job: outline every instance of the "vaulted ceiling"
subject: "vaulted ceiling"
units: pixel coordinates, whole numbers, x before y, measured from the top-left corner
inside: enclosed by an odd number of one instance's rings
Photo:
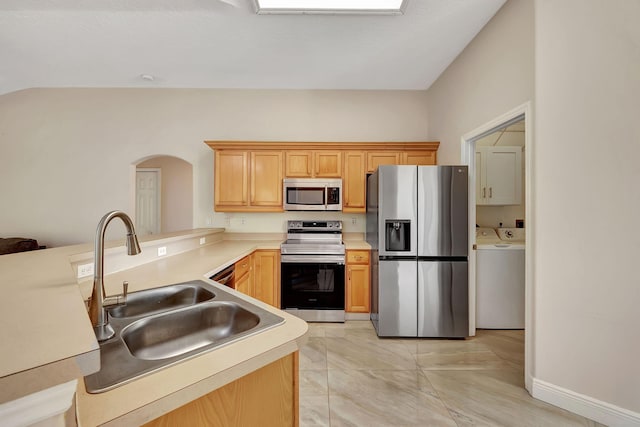
[[[318,89],[407,90],[420,90],[428,88],[507,0],[409,0],[404,14],[396,16],[328,15],[256,15],[250,0],[1,0],[0,8],[0,94],[33,87],[158,87],[183,88]]]

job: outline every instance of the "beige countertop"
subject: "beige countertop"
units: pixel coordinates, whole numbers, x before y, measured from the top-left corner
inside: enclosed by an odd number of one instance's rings
[[[130,425],[147,421],[297,350],[307,330],[306,322],[239,293],[244,298],[285,318],[284,324],[256,335],[180,363],[107,392],[93,395],[85,393],[82,377],[99,369],[99,349],[84,304],[91,291],[91,277],[79,281],[76,277],[77,264],[93,261],[93,243],[1,256],[0,261],[0,287],[4,295],[0,302],[0,339],[4,344],[0,356],[0,404],[76,378],[80,379],[77,399],[79,419],[82,425],[95,425],[108,422],[112,425]],[[278,249],[285,236],[278,234],[225,234],[219,229],[201,229],[140,239],[145,257],[124,257],[125,249],[121,241],[109,242],[105,251],[105,286],[107,295],[120,292],[122,280],[128,280],[129,292],[192,280],[202,280],[257,249]],[[357,236],[345,236],[346,249],[369,250],[369,245]],[[170,256],[156,258],[154,254],[158,245],[168,245]],[[197,240],[206,237],[206,244],[199,246]],[[113,273],[109,270],[110,264],[115,265]]]

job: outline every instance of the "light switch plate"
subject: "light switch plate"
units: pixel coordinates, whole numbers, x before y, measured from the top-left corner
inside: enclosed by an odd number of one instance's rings
[[[162,246],[164,247],[158,247],[158,251],[157,249],[158,256],[165,256],[167,254],[167,250],[166,246]]]

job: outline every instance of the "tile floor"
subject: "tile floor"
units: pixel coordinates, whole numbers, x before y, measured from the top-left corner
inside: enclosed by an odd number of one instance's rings
[[[532,398],[524,389],[524,331],[478,331],[478,336],[466,340],[377,338],[370,321],[350,321],[344,324],[311,323],[308,341],[300,353],[300,426],[307,426],[529,426],[602,426],[597,423]]]

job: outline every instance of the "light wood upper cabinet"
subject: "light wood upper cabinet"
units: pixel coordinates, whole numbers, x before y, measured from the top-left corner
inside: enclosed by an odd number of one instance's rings
[[[365,152],[360,151],[356,152],[344,152],[343,187],[343,212],[366,212],[366,207],[365,201],[366,193],[366,161]]]
[[[346,304],[345,311],[356,313],[370,313],[370,263],[369,251],[363,250],[348,250],[346,253]]]
[[[283,153],[278,151],[266,151],[262,152],[251,152],[250,180],[250,205],[257,207],[269,207],[282,209],[282,199],[283,195],[282,188],[283,174]]]
[[[336,178],[340,178],[342,170],[342,153],[339,151],[322,150],[324,151],[299,151],[285,151],[285,176],[289,178],[306,178],[310,177],[323,178],[329,177]]]
[[[383,165],[396,165],[400,164],[401,153],[397,152],[367,152],[367,172],[371,173],[375,172],[378,166]]]
[[[339,151],[316,151],[313,156],[314,160],[314,177],[323,178],[340,178],[342,175],[342,153]]]
[[[413,151],[411,152],[403,152],[401,155],[401,164],[406,165],[436,165],[436,151]]]
[[[256,141],[206,141],[207,145],[215,151],[215,175],[214,192],[215,210],[219,212],[283,212],[282,180],[286,177],[293,178],[343,178],[343,211],[353,213],[366,212],[366,173],[372,173],[381,165],[395,165],[404,164],[429,165],[437,163],[438,142],[278,142]]]
[[[248,206],[248,179],[249,175],[248,164],[248,152],[244,151],[221,151],[215,153],[215,182],[214,186],[216,211],[220,207],[244,207]]]
[[[285,151],[285,176],[290,178],[305,177],[311,177],[313,170],[313,155],[312,151]]]
[[[258,250],[253,253],[254,279],[254,297],[262,301],[275,307],[280,307],[280,250]]]
[[[240,212],[244,211],[267,212],[282,211],[283,151],[245,151],[223,150],[215,153],[215,176],[214,193],[215,210],[219,212]]]

